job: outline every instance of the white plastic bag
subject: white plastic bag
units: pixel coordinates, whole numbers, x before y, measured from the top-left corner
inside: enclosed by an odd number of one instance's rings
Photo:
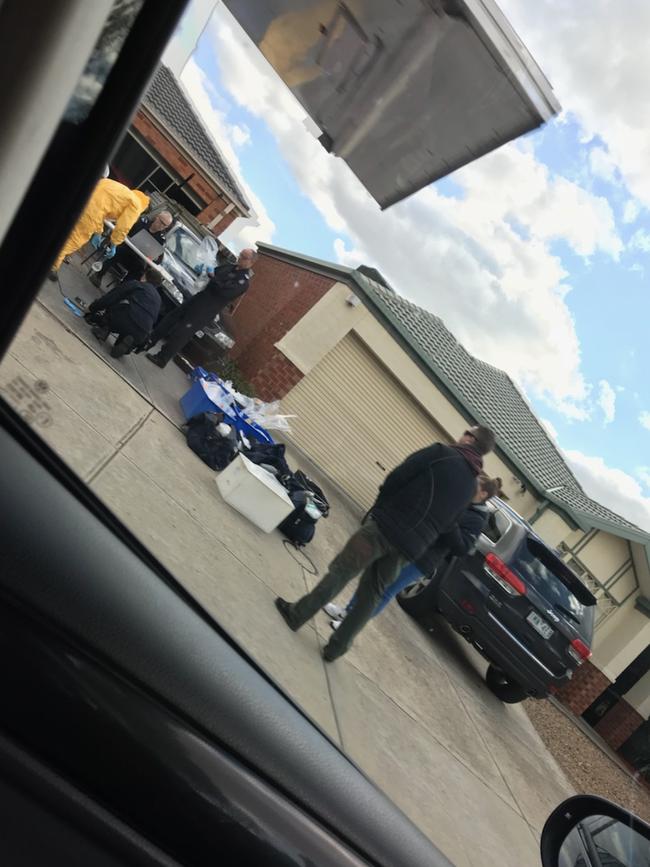
[[[199,250],[196,256],[198,262],[204,266],[204,271],[213,270],[216,266],[219,249],[215,239],[207,236],[202,239]]]
[[[224,392],[219,383],[202,379],[201,383],[206,395],[210,400],[214,404],[223,412],[229,415],[233,415],[233,406],[235,402],[235,396],[230,392]]]
[[[277,430],[290,432],[291,428],[288,419],[297,417],[294,415],[284,415],[280,413],[280,400],[266,403],[257,398],[253,398],[233,390],[232,391],[243,412],[249,420],[268,430]],[[225,383],[226,387],[232,389],[232,383]]]

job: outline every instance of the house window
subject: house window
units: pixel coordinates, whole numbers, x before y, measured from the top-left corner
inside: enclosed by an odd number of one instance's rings
[[[129,132],[122,141],[111,161],[111,170],[116,179],[133,189],[137,188],[157,169],[158,165],[151,155],[140,145]]]
[[[112,173],[116,179],[133,189],[137,188],[148,194],[155,192],[163,193],[182,206],[191,214],[196,216],[205,207],[197,202],[178,184],[177,179],[150,154],[131,133],[127,133],[114,156],[111,162]]]

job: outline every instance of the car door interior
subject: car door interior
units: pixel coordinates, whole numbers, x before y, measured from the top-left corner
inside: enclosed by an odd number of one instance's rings
[[[0,401],[0,687],[0,835],[3,865],[199,865],[211,863],[263,865],[372,865],[445,867],[450,862],[227,635],[4,401]],[[0,276],[6,297],[0,312],[0,352],[5,350],[143,91],[185,3],[145,0],[88,118],[76,125],[62,122],[46,148],[0,246]],[[23,3],[17,27],[39,29],[33,3]],[[17,4],[7,0],[0,12]]]

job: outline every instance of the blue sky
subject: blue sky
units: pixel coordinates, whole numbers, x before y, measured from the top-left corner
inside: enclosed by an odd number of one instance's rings
[[[588,58],[579,60],[585,68],[571,66],[562,45],[587,26],[576,11],[564,21],[558,44],[550,49],[544,14],[531,11],[522,0],[508,0],[504,3],[537,60],[542,60],[566,112],[546,127],[381,214],[341,162],[327,155],[302,125],[301,112],[287,90],[257,56],[220,4],[182,78],[203,118],[254,198],[259,226],[227,230],[233,246],[258,239],[332,261],[372,264],[382,270],[398,291],[440,315],[471,351],[508,371],[524,389],[538,415],[547,422],[589,492],[650,529],[650,432],[639,421],[650,405],[645,373],[650,366],[646,269],[650,264],[650,174],[647,184],[625,135],[616,92],[608,96],[607,111],[598,101],[598,87],[590,82]],[[615,6],[602,1],[592,19],[594,51],[607,34],[607,16]],[[411,239],[423,239],[414,261],[405,264],[403,251]],[[626,68],[615,70],[622,89]],[[385,240],[395,238],[395,250]]]

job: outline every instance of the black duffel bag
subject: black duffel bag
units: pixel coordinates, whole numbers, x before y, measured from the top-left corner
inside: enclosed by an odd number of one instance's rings
[[[229,435],[223,436],[217,429],[218,424],[223,421],[223,415],[219,413],[201,413],[188,421],[184,427],[188,446],[196,454],[213,470],[223,470],[234,458],[238,452],[238,446],[237,433],[232,425]]]
[[[327,517],[329,513],[329,504],[322,490],[307,476],[299,470],[290,476],[282,480],[295,507],[294,510],[278,527],[282,534],[297,547],[301,547],[311,542],[315,534],[316,524],[320,517]],[[309,513],[315,506],[320,514],[314,515]]]

